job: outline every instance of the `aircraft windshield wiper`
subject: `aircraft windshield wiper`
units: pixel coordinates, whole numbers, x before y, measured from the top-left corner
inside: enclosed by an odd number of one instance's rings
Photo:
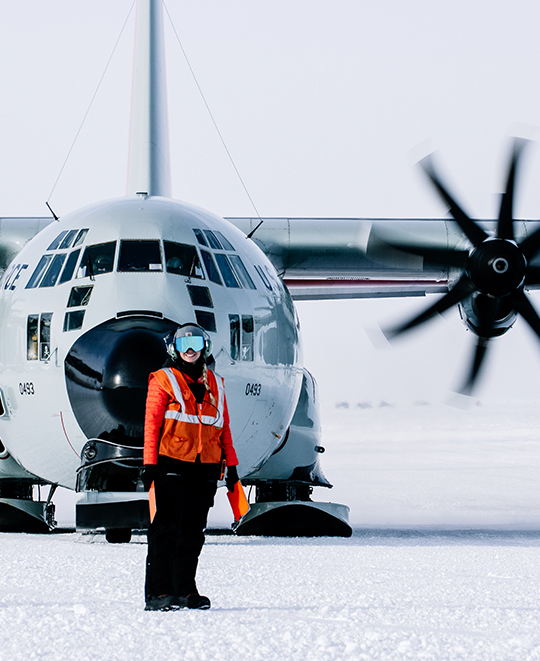
[[[95,281],[95,276],[93,267],[92,262],[91,256],[92,255],[88,254],[88,266],[89,276],[92,281]]]

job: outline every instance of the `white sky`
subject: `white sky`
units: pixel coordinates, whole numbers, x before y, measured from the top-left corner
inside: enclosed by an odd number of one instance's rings
[[[289,0],[169,0],[169,11],[218,124],[261,215],[369,217],[441,217],[445,210],[412,163],[419,144],[428,139],[459,199],[474,218],[495,216],[504,175],[509,134],[533,135],[540,122],[540,86],[538,82],[540,5],[532,1],[474,0],[431,1]],[[18,3],[0,0],[0,145],[0,215],[46,215],[45,205],[129,10],[133,0],[26,0]],[[472,339],[459,322],[456,310],[390,351],[374,350],[363,329],[394,316],[406,318],[427,301],[395,301],[317,302],[298,305],[306,341],[306,363],[317,376],[325,401],[409,397],[443,398],[446,388],[457,385]],[[132,15],[85,125],[50,201],[59,215],[88,203],[125,194],[134,22]],[[249,215],[253,212],[209,120],[167,22],[169,91],[174,195],[226,216]],[[480,395],[538,396],[540,345],[519,322],[516,329],[496,343]],[[540,217],[540,149],[533,143],[525,158],[515,213],[522,217]]]

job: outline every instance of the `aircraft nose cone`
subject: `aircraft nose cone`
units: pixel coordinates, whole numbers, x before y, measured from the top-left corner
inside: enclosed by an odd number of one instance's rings
[[[160,320],[143,327],[128,327],[114,320],[91,330],[76,341],[66,357],[65,364],[66,386],[74,415],[87,438],[105,438],[129,444],[143,444],[145,404],[149,374],[162,366],[166,358],[166,349],[163,339],[171,328],[171,324]]]
[[[101,391],[104,404],[111,417],[123,425],[141,427],[144,423],[144,416],[148,379],[150,373],[160,368],[165,359],[163,339],[148,331],[139,329],[123,332],[105,361]]]

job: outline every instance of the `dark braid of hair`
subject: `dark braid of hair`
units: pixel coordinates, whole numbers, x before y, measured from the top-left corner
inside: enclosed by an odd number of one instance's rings
[[[203,360],[202,375],[202,380],[207,392],[208,392],[212,404],[215,408],[216,404],[215,398],[211,390],[208,381],[208,372],[206,362],[207,361]]]

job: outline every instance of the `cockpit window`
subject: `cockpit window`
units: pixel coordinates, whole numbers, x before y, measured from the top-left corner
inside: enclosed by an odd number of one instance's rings
[[[59,246],[61,242],[69,231],[65,230],[61,232],[60,232],[47,249],[48,250],[56,250]]]
[[[112,272],[114,263],[116,242],[109,242],[87,246],[84,252],[78,272],[78,277],[92,277],[99,274]]]
[[[41,258],[30,279],[25,288],[35,288],[38,284],[46,269],[53,256],[52,254],[46,254]]]
[[[223,246],[224,249],[230,251],[234,251],[235,249],[233,246],[223,234],[222,232],[215,230],[214,233],[219,239],[219,240]]]
[[[230,352],[232,360],[239,360],[240,354],[240,318],[238,314],[229,315],[230,331]]]
[[[192,245],[184,244],[168,241],[164,241],[165,256],[166,268],[167,272],[197,278],[204,278],[204,275],[196,248]]]
[[[188,285],[187,287],[193,306],[213,308],[213,303],[211,295],[209,289],[206,287],[192,285]]]
[[[242,315],[242,360],[247,361],[253,361],[254,357],[253,355],[254,339],[254,321],[252,316],[246,316]]]
[[[50,347],[51,337],[51,324],[53,313],[41,313],[40,317],[39,332],[39,356],[40,360],[47,361],[49,360],[51,353]]]
[[[47,249],[49,251],[60,249],[61,250],[65,250],[71,247],[76,247],[82,244],[89,230],[87,228],[80,230],[76,229],[70,230],[65,230],[59,233]]]
[[[205,246],[205,247],[208,245],[206,240],[201,230],[199,229],[195,229],[193,230],[199,244]]]
[[[213,313],[201,310],[195,310],[195,315],[197,324],[206,330],[210,332],[217,332],[216,325],[215,317]]]
[[[237,275],[243,287],[251,289],[256,289],[256,287],[246,268],[241,259],[238,255],[229,255],[229,258],[233,265]]]
[[[72,287],[69,297],[67,305],[68,308],[75,307],[80,307],[88,305],[93,288],[93,286],[78,286],[78,287]]]
[[[162,267],[159,243],[157,240],[123,240],[120,245],[120,250],[118,266],[118,271],[131,272],[161,271]]]
[[[66,312],[64,319],[63,331],[66,332],[81,329],[83,324],[85,314],[85,310],[74,310],[72,311]]]
[[[76,264],[81,251],[82,250],[78,249],[71,252],[68,257],[61,276],[59,280],[59,284],[69,281],[73,276]]]
[[[73,247],[77,247],[83,243],[89,230],[90,229],[86,228],[80,230],[73,244]]]
[[[201,250],[201,253],[203,260],[209,279],[213,282],[217,284],[222,285],[223,284],[217,268],[211,253],[205,250]]]
[[[272,287],[267,277],[262,268],[262,267],[256,265],[254,268],[258,273],[260,276],[262,281],[266,288],[270,291],[272,291]]]
[[[222,254],[214,254],[219,267],[222,276],[226,286],[232,288],[240,288],[240,285],[234,273],[230,263],[226,255]]]
[[[222,247],[219,241],[213,232],[209,230],[204,230],[204,234],[207,240],[210,247],[218,250],[222,249]]]
[[[51,287],[55,285],[58,278],[64,262],[66,257],[66,254],[58,254],[54,256],[54,257],[46,273],[40,283],[38,287]]]
[[[66,235],[62,241],[59,246],[59,249],[66,249],[70,247],[76,236],[78,232],[78,230],[74,229],[76,230],[72,230],[68,231]]]
[[[29,315],[27,318],[27,360],[38,360],[38,333],[39,315]]]
[[[235,360],[254,361],[254,321],[252,316],[242,316],[240,321],[240,316],[236,314],[229,315],[230,333],[230,343],[231,359]]]
[[[37,360],[48,361],[51,356],[51,325],[53,313],[41,313],[41,315],[34,314],[27,316],[27,360]]]

